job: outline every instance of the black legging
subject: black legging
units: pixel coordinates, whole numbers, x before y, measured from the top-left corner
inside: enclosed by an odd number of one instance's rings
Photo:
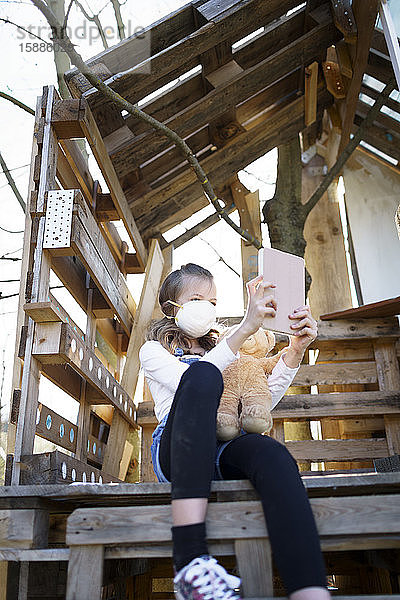
[[[274,558],[288,594],[305,587],[313,586],[326,587],[326,573],[318,534],[309,501],[296,462],[284,445],[268,436],[259,434],[245,434],[234,439],[222,452],[220,459],[220,468],[224,479],[249,479],[260,496]],[[182,376],[161,438],[159,455],[161,468],[167,479],[171,481],[171,499],[194,498],[208,498],[213,477],[216,447],[216,415],[223,388],[222,375],[218,368],[206,361],[199,361],[192,364]]]

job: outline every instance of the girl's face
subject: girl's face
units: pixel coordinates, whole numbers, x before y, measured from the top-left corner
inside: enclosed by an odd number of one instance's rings
[[[192,300],[207,300],[216,305],[217,301],[216,294],[217,296],[215,282],[206,278],[196,277],[187,278],[187,281],[181,293],[176,300],[179,305]]]

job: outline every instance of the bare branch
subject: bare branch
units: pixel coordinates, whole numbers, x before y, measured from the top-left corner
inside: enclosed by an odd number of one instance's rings
[[[25,32],[34,37],[47,44],[49,42],[47,41],[21,26],[13,22],[8,19],[2,18],[0,16],[0,21],[1,21],[7,24],[10,24]]]
[[[82,58],[76,51],[73,45],[57,20],[54,14],[42,0],[32,0],[32,2],[42,13],[46,18],[53,32],[53,39],[56,39],[68,55],[71,61],[86,78],[90,84],[104,94],[104,96],[115,103],[130,114],[144,121],[155,129],[160,131],[170,139],[182,153],[194,171],[201,184],[206,195],[216,211],[238,234],[257,248],[261,248],[262,244],[259,240],[237,225],[232,220],[224,209],[214,191],[203,169],[187,144],[172,130],[125,99],[102,81],[99,77],[94,74],[91,68],[86,65]]]
[[[1,97],[9,101],[18,106],[27,112],[33,115],[35,115],[35,111],[26,105],[22,102],[9,95],[4,92],[0,92],[0,97]]]
[[[17,199],[25,214],[26,210],[26,204],[23,199],[7,166],[0,151],[0,165],[3,170],[3,174],[6,176],[7,180]],[[1,229],[10,233],[21,233],[20,231],[16,232],[7,230],[0,226],[0,230]]]
[[[108,47],[108,45],[106,37],[100,21],[99,16],[100,12],[92,16],[88,14],[88,13],[81,3],[80,4],[79,0],[75,0],[76,5],[78,6],[85,17],[88,20],[95,23],[99,32],[100,36],[102,40],[103,46],[106,50]]]
[[[118,28],[118,32],[120,40],[124,39],[125,37],[125,27],[122,18],[120,8],[121,4],[120,4],[119,0],[111,0],[112,5],[113,5],[115,16]]]

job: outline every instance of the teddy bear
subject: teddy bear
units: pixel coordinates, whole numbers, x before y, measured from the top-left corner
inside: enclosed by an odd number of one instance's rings
[[[257,332],[250,336],[239,349],[240,357],[223,370],[224,387],[217,414],[217,438],[222,441],[227,441],[239,435],[241,428],[250,433],[268,433],[272,428],[271,405],[271,395],[268,385],[268,377],[282,354],[288,350],[288,345],[271,357],[265,357],[275,346],[275,336],[273,332],[260,328]],[[225,337],[233,328],[229,328],[221,337]]]

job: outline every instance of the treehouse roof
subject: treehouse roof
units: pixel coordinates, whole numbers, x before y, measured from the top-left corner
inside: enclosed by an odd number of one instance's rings
[[[220,199],[233,211],[233,199],[229,184],[239,170],[298,133],[303,131],[303,148],[312,145],[321,134],[323,112],[346,94],[344,113],[330,109],[331,123],[339,130],[354,131],[361,123],[369,107],[368,101],[379,96],[379,85],[362,75],[368,74],[383,84],[394,75],[382,31],[373,28],[375,17],[364,10],[358,20],[359,32],[345,9],[349,2],[314,0],[299,5],[299,0],[197,0],[189,3],[88,61],[100,77],[125,98],[167,125],[184,139],[196,155]],[[127,114],[89,85],[85,78],[72,68],[65,76],[73,98],[84,97],[89,104],[143,240],[162,233],[207,205],[208,201],[194,173],[181,153],[167,137],[137,118]],[[367,143],[396,159],[400,159],[400,123],[383,111],[363,138]],[[308,67],[315,61],[320,64],[318,76],[310,83]],[[312,111],[316,103],[316,119],[306,127],[305,108]],[[389,98],[386,107],[400,114],[400,103]],[[333,56],[332,45],[337,47]]]

